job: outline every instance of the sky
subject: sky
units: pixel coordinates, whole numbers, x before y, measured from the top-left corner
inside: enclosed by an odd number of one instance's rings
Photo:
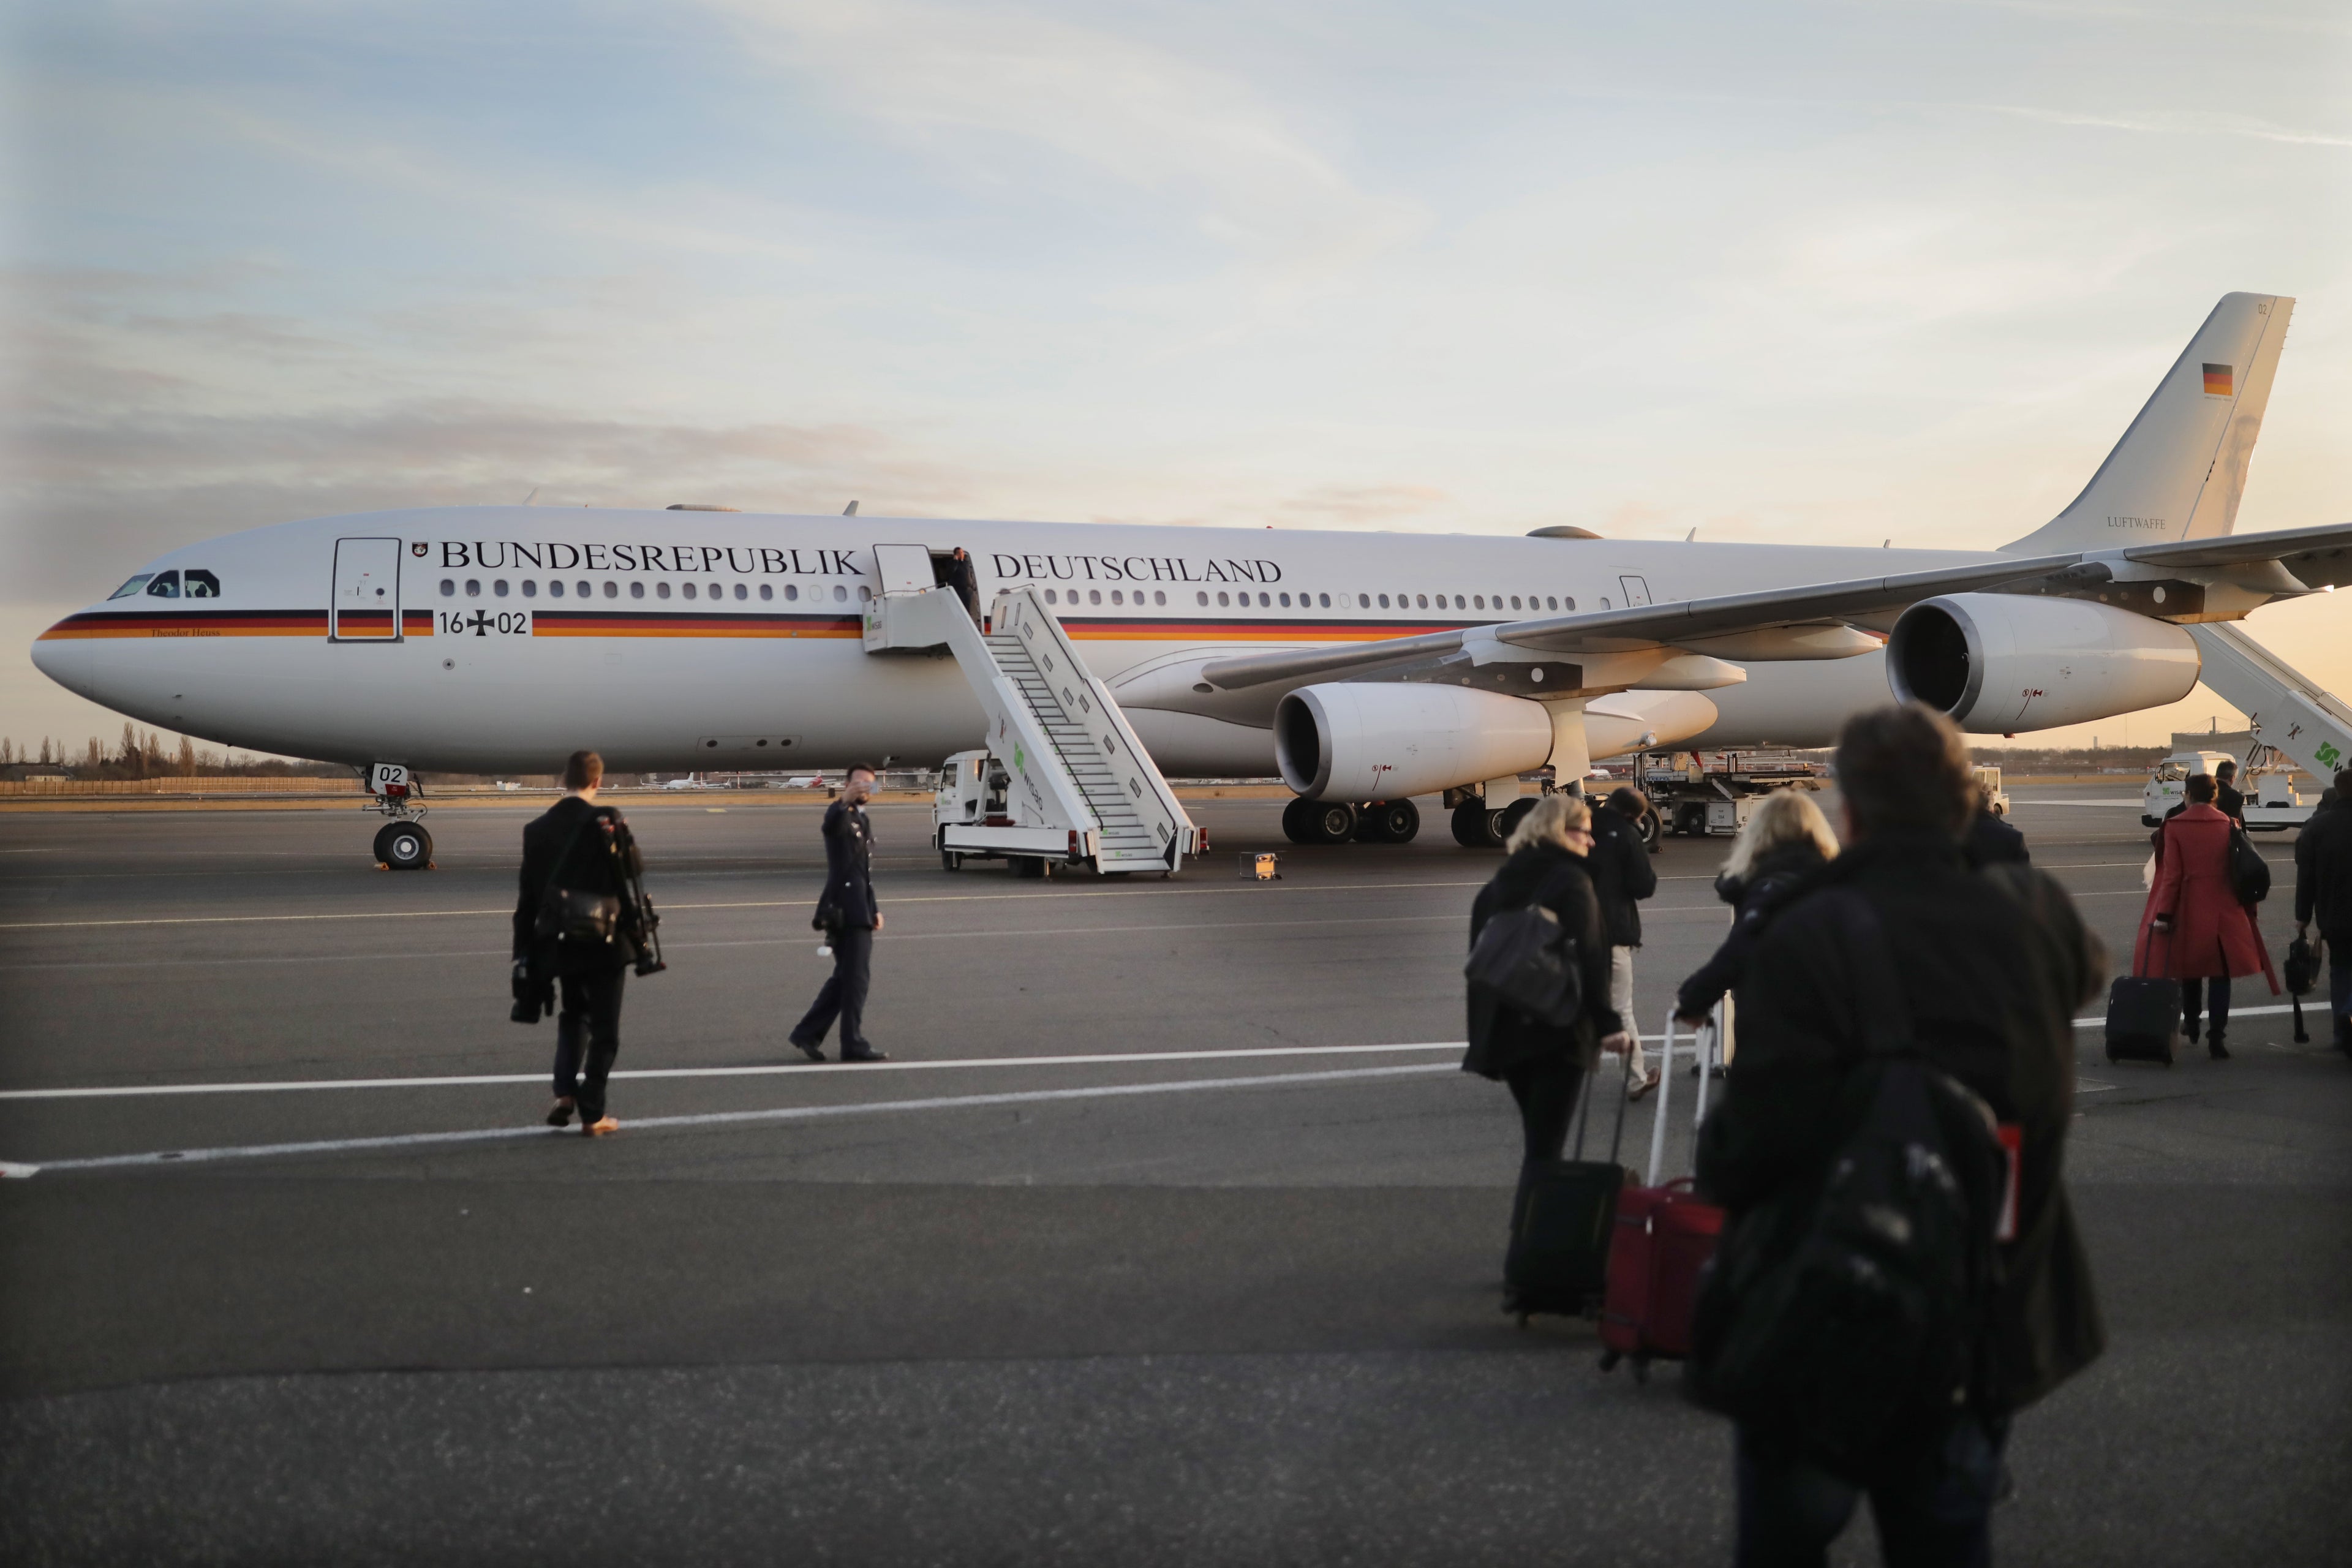
[[[379,507],[479,502],[668,504],[886,514],[1506,533],[1570,522],[1614,536],[1991,547],[2028,532],[2071,500],[2221,293],[2254,289],[2299,299],[2239,521],[2240,531],[2352,521],[2352,17],[2341,4],[1283,5],[697,4],[19,4],[0,37],[0,734],[112,735],[121,721],[39,678],[24,651],[38,629],[163,550],[248,525]],[[2352,595],[2260,611],[2252,633],[2333,690],[2352,692]],[[2127,722],[2140,742],[2232,712],[2205,691]],[[2120,719],[2018,742],[2122,737]]]

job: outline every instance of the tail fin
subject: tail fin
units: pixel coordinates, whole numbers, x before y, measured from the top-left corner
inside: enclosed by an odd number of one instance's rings
[[[2221,536],[2231,532],[2294,300],[2284,297],[2233,292],[2223,297],[2082,493],[2050,523],[2002,549],[2034,553]]]

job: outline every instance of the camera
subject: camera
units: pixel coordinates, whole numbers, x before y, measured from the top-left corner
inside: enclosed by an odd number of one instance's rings
[[[519,959],[514,963],[511,982],[513,1000],[509,1014],[510,1022],[532,1026],[544,1015],[555,1011],[552,982],[534,977],[529,959]]]

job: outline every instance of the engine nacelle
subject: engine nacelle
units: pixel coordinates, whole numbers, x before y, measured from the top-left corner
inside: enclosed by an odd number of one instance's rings
[[[1915,603],[1897,621],[1888,642],[1887,680],[1898,700],[1916,700],[1947,713],[1966,731],[1979,733],[2015,733],[2092,721],[2173,702],[2189,695],[2202,668],[2195,643],[2182,627],[2102,604],[2076,599],[1965,593]]]
[[[1399,798],[1534,771],[1549,762],[1554,741],[1551,715],[1541,704],[1516,697],[1457,687],[1407,683],[1328,683],[1300,688],[1281,698],[1274,724],[1278,764],[1286,783],[1301,796],[1357,801]]]

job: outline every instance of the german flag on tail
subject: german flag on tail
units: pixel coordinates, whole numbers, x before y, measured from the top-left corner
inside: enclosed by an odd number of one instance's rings
[[[2233,374],[2231,365],[2209,363],[2202,365],[2204,393],[2209,395],[2233,396]]]

